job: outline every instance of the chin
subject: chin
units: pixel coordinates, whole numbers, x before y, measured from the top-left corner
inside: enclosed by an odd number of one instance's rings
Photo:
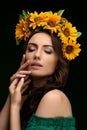
[[[46,76],[41,74],[32,73],[31,76],[34,77],[41,77]]]
[[[39,73],[34,73],[32,72],[31,76],[34,77],[47,77],[51,76],[51,74],[47,74]]]

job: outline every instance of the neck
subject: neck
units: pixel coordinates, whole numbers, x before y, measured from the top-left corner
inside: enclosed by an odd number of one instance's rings
[[[33,87],[39,87],[39,88],[44,86],[45,85],[47,81],[47,77],[32,77],[32,83]]]

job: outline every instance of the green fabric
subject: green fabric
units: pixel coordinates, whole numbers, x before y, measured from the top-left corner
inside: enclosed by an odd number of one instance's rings
[[[39,117],[34,114],[33,113],[29,120],[26,126],[26,128],[21,129],[24,130],[76,130],[75,123],[75,118],[73,117],[67,117],[63,118],[65,117],[57,118],[47,118]]]

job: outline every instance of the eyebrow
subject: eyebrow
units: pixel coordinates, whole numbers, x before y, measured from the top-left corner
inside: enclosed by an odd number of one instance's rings
[[[48,44],[44,45],[46,44],[42,45],[45,47],[52,47],[53,49],[53,46]],[[29,43],[29,45],[32,45],[37,46],[37,44],[35,43]]]

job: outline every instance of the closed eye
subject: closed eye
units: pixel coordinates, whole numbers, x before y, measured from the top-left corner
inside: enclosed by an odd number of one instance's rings
[[[30,52],[32,52],[36,49],[32,48],[28,48],[29,53]]]
[[[32,52],[36,50],[36,46],[32,45],[28,46],[27,50],[30,52]]]
[[[48,49],[47,49],[44,51],[48,54],[51,54],[52,52],[52,50]]]

